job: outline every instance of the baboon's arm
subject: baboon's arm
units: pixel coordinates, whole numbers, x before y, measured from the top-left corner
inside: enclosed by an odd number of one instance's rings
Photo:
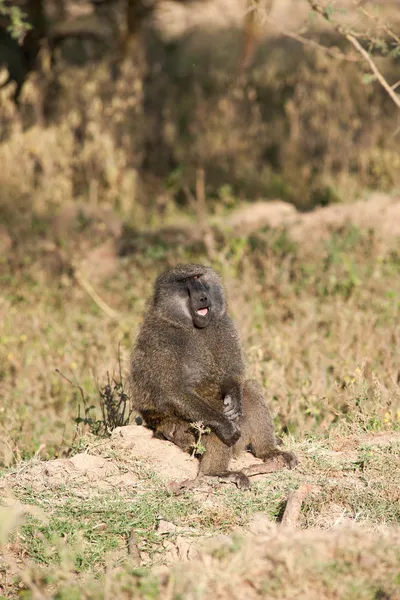
[[[227,418],[220,412],[209,406],[193,389],[187,389],[185,395],[176,395],[164,400],[164,409],[170,414],[171,412],[180,419],[190,422],[197,422],[201,421],[206,426],[210,427],[223,442],[229,446],[233,445],[240,438],[240,430],[238,426]]]

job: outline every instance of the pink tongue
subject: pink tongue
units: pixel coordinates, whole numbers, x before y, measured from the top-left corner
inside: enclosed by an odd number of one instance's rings
[[[208,313],[208,308],[202,308],[204,309],[199,309],[197,312],[199,315],[204,316]]]

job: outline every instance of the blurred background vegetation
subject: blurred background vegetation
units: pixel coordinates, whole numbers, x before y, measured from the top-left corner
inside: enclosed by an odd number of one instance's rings
[[[168,203],[189,204],[198,184],[199,170],[203,170],[208,203],[225,204],[233,199],[281,198],[302,209],[352,198],[367,188],[389,189],[398,184],[400,165],[398,139],[399,113],[360,53],[345,39],[350,32],[369,53],[389,85],[398,83],[400,54],[397,33],[400,4],[395,0],[369,2],[344,0],[320,4],[306,0],[179,0],[22,0],[8,3],[2,0],[0,59],[13,80],[1,96],[0,115],[1,161],[11,180],[2,180],[2,189],[15,184],[8,162],[13,161],[11,140],[19,131],[28,133],[23,155],[15,147],[24,176],[18,188],[40,189],[50,179],[54,204],[79,196],[120,207],[129,215],[139,202],[148,220]],[[6,100],[16,94],[20,112]]]
[[[400,1],[222,0],[0,0],[0,62],[2,66],[0,100],[0,458],[5,465],[37,452],[45,457],[61,453],[71,442],[80,393],[55,372],[56,367],[84,387],[88,408],[98,400],[97,378],[106,381],[106,371],[118,371],[117,348],[120,343],[123,370],[154,275],[171,262],[191,260],[211,263],[222,272],[249,357],[249,370],[264,384],[282,430],[301,436],[311,431],[325,432],[344,417],[372,428],[398,427],[399,270],[398,209],[395,199],[400,177],[399,43]]]

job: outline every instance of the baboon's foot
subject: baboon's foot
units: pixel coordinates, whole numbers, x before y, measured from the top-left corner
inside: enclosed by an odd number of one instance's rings
[[[292,469],[296,467],[299,462],[295,454],[285,451],[275,450],[270,454],[263,458],[264,463],[251,465],[243,469],[243,473],[248,477],[263,474],[267,474],[279,471],[286,467]]]
[[[299,463],[299,460],[295,454],[291,452],[287,451],[279,451],[279,453],[283,458],[288,468],[291,469],[295,468]]]
[[[169,491],[176,496],[182,495],[184,493],[188,490],[190,490],[198,486],[200,482],[199,476],[198,478],[184,480],[180,482],[176,481],[170,482],[168,486]]]
[[[248,477],[244,472],[240,471],[229,471],[213,475],[201,475],[201,477],[206,479],[211,478],[216,479],[222,483],[233,483],[240,489],[249,489],[251,486],[250,481]]]
[[[155,438],[168,440],[178,446],[185,452],[190,452],[193,448],[195,441],[194,433],[190,431],[188,426],[175,423],[166,422],[161,426],[159,426],[155,429],[153,434]]]
[[[269,458],[264,462],[260,464],[259,463],[248,466],[243,469],[243,473],[248,477],[259,475],[274,473],[283,470],[286,465],[285,460],[279,456],[274,456],[276,457]]]
[[[181,495],[187,491],[196,488],[201,487],[202,484],[230,483],[232,483],[236,485],[239,489],[249,489],[251,486],[249,478],[244,472],[238,471],[229,471],[213,475],[208,475],[200,474],[194,479],[190,479],[179,482],[172,482],[167,486],[170,492],[177,496]],[[259,467],[264,465],[256,465]]]

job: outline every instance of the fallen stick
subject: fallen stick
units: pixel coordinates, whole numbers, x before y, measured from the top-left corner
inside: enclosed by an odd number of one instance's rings
[[[296,528],[300,515],[302,503],[307,495],[311,490],[314,486],[310,484],[304,484],[306,485],[301,485],[298,489],[290,494],[287,501],[285,510],[282,519],[281,523],[281,527],[286,528]]]
[[[90,283],[83,276],[79,270],[75,267],[73,271],[74,276],[77,282],[86,292],[90,297],[97,305],[102,310],[113,320],[118,320],[118,313],[109,306],[105,302],[94,289]]]
[[[127,544],[128,548],[128,553],[130,557],[131,564],[135,567],[139,567],[141,564],[141,555],[137,543],[136,532],[132,529],[128,538]]]

